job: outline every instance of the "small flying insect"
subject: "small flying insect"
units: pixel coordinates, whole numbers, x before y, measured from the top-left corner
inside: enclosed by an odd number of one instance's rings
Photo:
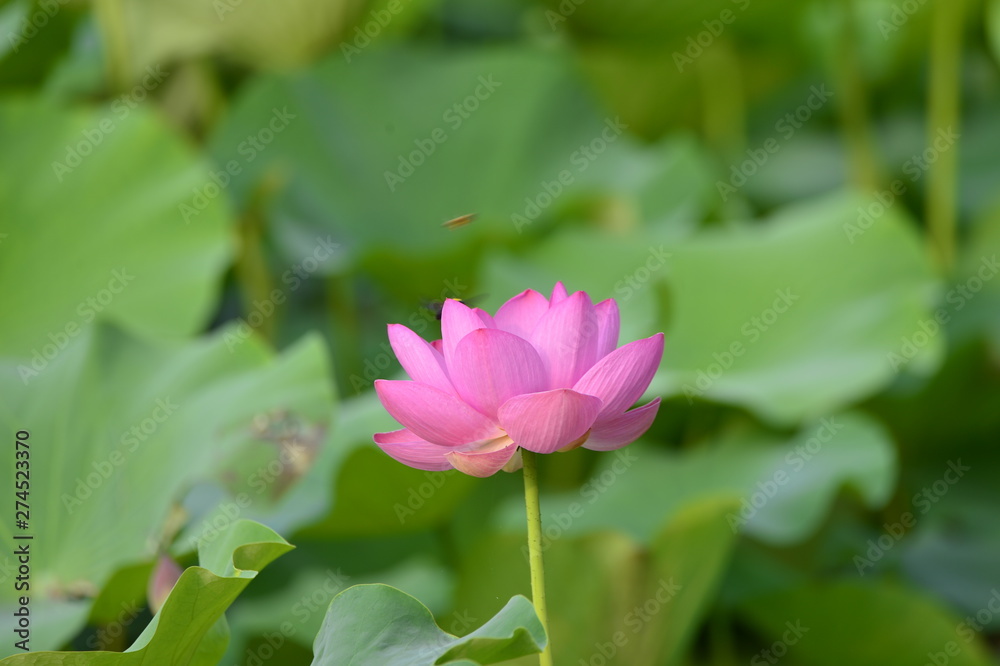
[[[435,318],[439,321],[441,320],[443,308],[445,300],[427,300],[422,300],[423,307],[433,313]],[[480,301],[488,296],[488,294],[481,294],[467,298],[454,298],[451,300],[456,300],[470,306]]]
[[[441,226],[450,229],[455,229],[468,224],[472,222],[476,217],[476,213],[471,213],[454,218],[443,223]]]

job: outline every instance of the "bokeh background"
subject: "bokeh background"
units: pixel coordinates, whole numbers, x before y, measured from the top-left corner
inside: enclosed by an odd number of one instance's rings
[[[423,601],[446,631],[462,636],[489,619],[515,594],[529,594],[520,474],[483,479],[413,470],[390,460],[371,443],[371,433],[394,427],[370,389],[375,378],[401,376],[386,339],[385,324],[403,322],[430,340],[440,335],[433,304],[445,297],[471,298],[490,311],[525,287],[548,292],[557,280],[622,307],[622,342],[665,331],[665,359],[646,398],[665,398],[652,430],[620,456],[576,450],[540,460],[552,637],[557,664],[951,664],[995,664],[1000,634],[1000,355],[1000,201],[1000,2],[965,0],[674,1],[360,0],[47,0],[0,3],[0,336],[3,502],[14,493],[15,432],[31,434],[32,649],[124,650],[140,636],[175,576],[161,557],[222,572],[234,549],[198,556],[195,545],[219,546],[243,518],[264,524],[296,546],[222,601],[191,663],[307,664],[330,598],[350,584],[391,583]],[[13,507],[0,526],[5,628],[16,606]],[[159,628],[201,636],[176,616]],[[441,224],[472,212],[477,219],[456,229]],[[0,655],[17,652],[7,628]],[[150,586],[158,560],[164,583]]]

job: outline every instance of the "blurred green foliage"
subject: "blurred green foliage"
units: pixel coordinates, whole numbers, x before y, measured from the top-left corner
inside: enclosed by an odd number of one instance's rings
[[[626,1],[428,0],[13,0],[0,3],[0,386],[8,452],[0,457],[3,497],[14,495],[16,436],[30,445],[31,649],[78,651],[77,655],[18,656],[16,663],[311,663],[343,663],[343,643],[359,610],[378,605],[389,631],[412,626],[438,654],[483,661],[530,653],[539,642],[537,620],[515,595],[529,596],[521,479],[504,473],[484,480],[405,468],[377,450],[370,435],[395,427],[370,390],[375,378],[401,376],[384,325],[401,321],[430,340],[440,335],[433,301],[474,297],[489,311],[522,289],[549,290],[556,281],[621,305],[623,342],[665,331],[665,358],[648,394],[665,398],[656,423],[643,440],[615,455],[579,449],[540,460],[551,640],[557,665],[996,664],[1000,622],[1000,489],[1000,263],[1000,124],[1000,2],[989,0]],[[0,522],[0,601],[8,623],[19,606],[14,511]],[[188,567],[156,619],[146,597],[151,569],[161,553]],[[453,230],[441,223],[471,212],[476,220]],[[0,655],[19,653],[8,630]]]

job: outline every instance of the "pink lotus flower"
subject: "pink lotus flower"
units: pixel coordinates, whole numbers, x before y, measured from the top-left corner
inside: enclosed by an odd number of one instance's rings
[[[488,477],[502,468],[512,472],[520,467],[519,447],[542,454],[582,446],[594,450],[614,450],[633,442],[650,427],[659,407],[659,397],[642,407],[626,412],[646,390],[662,358],[663,333],[618,347],[619,311],[612,298],[594,305],[584,291],[568,295],[562,283],[557,283],[550,299],[531,289],[508,300],[493,317],[479,308],[472,309],[457,300],[447,300],[441,312],[442,339],[429,344],[404,325],[390,324],[387,331],[394,352],[412,380],[376,380],[375,387],[383,406],[405,428],[373,436],[380,449],[398,461],[418,469],[439,471],[454,468],[473,476]]]

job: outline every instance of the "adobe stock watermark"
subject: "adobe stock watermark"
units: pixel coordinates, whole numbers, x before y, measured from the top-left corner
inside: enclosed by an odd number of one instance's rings
[[[625,448],[615,451],[615,460],[609,468],[596,475],[581,486],[579,494],[583,502],[574,501],[567,507],[567,511],[551,513],[542,517],[543,526],[541,544],[541,552],[545,551],[567,531],[577,519],[584,515],[588,506],[592,505],[617,482],[620,476],[627,472],[638,459],[630,449]],[[521,551],[525,561],[529,561],[529,547],[523,544]]]
[[[404,4],[402,0],[389,0],[384,9],[375,8],[369,12],[367,20],[361,25],[355,26],[353,39],[341,42],[340,49],[347,63],[351,62],[353,57],[359,54],[372,43],[391,22],[398,15],[404,11]]]
[[[134,600],[130,602],[121,602],[121,609],[112,622],[99,628],[95,633],[87,639],[87,645],[90,650],[102,651],[107,650],[121,637],[125,634],[128,627],[140,616],[141,606]]]
[[[893,3],[888,19],[882,18],[878,20],[877,25],[878,29],[884,40],[888,41],[889,37],[900,30],[925,4],[926,6],[928,0],[904,0],[900,3]]]
[[[963,645],[954,640],[946,642],[942,647],[941,651],[927,653],[928,660],[923,666],[946,666],[952,659],[962,653],[964,645],[970,644],[975,638],[977,634],[983,632],[1000,612],[1000,590],[992,588],[986,604],[972,616],[966,616],[955,628],[955,632],[962,641]]]
[[[824,445],[833,440],[843,427],[843,423],[838,423],[835,417],[823,418],[814,435],[803,444],[797,446],[784,456],[784,466],[774,471],[768,479],[757,482],[755,491],[748,497],[742,498],[738,514],[729,511],[726,516],[727,522],[734,533],[751,521],[764,506],[789,482],[793,475],[801,471],[807,463],[820,454]]]
[[[876,539],[869,539],[867,543],[868,547],[864,555],[855,555],[853,561],[859,575],[863,576],[867,569],[873,568],[878,561],[916,525],[919,517],[929,512],[949,491],[955,485],[970,471],[971,467],[962,464],[961,458],[954,461],[948,461],[948,466],[941,478],[929,485],[924,487],[911,498],[911,504],[917,512],[904,511],[895,522],[883,524],[883,533]]]
[[[172,401],[170,396],[158,398],[148,416],[133,425],[120,435],[117,446],[101,459],[91,463],[92,470],[85,475],[78,476],[73,494],[63,493],[60,499],[69,516],[71,515],[102,486],[112,476],[115,471],[126,463],[128,456],[132,454],[158,430],[180,407]]]
[[[17,562],[10,557],[5,555],[0,557],[0,584],[6,583],[12,576],[18,572]]]
[[[745,339],[735,339],[724,351],[712,353],[714,361],[704,368],[698,369],[694,384],[685,383],[681,389],[687,398],[689,403],[693,405],[695,397],[700,397],[714,385],[733,365],[736,359],[740,357],[768,331],[776,324],[782,314],[786,313],[800,297],[792,292],[791,288],[775,290],[776,297],[770,306],[762,310],[759,315],[754,316],[740,327],[740,332]]]
[[[938,158],[956,144],[961,135],[950,126],[946,129],[939,129],[929,147],[920,153],[914,154],[903,163],[901,169],[905,177],[893,180],[887,188],[874,192],[871,201],[866,205],[858,206],[856,223],[844,222],[843,229],[848,240],[852,245],[857,238],[865,233],[908,189],[910,184],[916,183]]]
[[[10,30],[7,37],[12,52],[18,53],[19,49],[39,33],[69,0],[39,0],[36,11],[24,16],[20,21],[17,31]]]
[[[803,626],[800,619],[796,619],[794,624],[790,621],[786,621],[785,625],[786,629],[782,634],[781,638],[773,643],[767,648],[761,650],[752,657],[750,662],[752,666],[763,666],[767,664],[776,664],[787,654],[790,646],[794,646],[811,629]]]
[[[410,486],[407,499],[405,504],[399,502],[395,503],[393,509],[401,525],[423,508],[425,505],[448,480],[448,476],[441,472],[424,471],[424,475],[427,480],[416,487]]]
[[[284,478],[288,470],[297,473],[302,467],[302,454],[309,451],[309,447],[301,443],[291,446],[279,446],[275,457],[265,464],[261,465],[247,475],[245,485],[253,490],[253,494],[243,491],[239,492],[222,502],[206,517],[202,519],[200,529],[193,533],[188,540],[188,549],[195,550],[213,541],[242,516],[243,512],[247,509],[262,495],[277,482]],[[262,433],[258,432],[256,437],[263,437]]]
[[[674,51],[672,56],[679,73],[683,73],[685,66],[693,64],[706,50],[710,48],[723,33],[728,25],[732,24],[737,19],[738,15],[735,11],[729,8],[724,8],[717,17],[710,20],[703,20],[702,24],[705,29],[693,36],[688,36],[687,45],[683,53],[679,51]],[[739,13],[744,11],[750,6],[750,0],[731,0],[737,6]]]
[[[425,163],[449,137],[449,130],[442,127],[436,127],[428,133],[427,137],[414,139],[415,150],[397,156],[398,167],[394,170],[384,170],[384,177],[389,191],[394,192],[398,186],[415,173],[417,169]],[[453,104],[442,115],[442,120],[452,132],[458,131],[463,125],[494,93],[503,83],[493,80],[493,73],[476,78],[477,84],[469,95]]]
[[[447,630],[449,634],[458,636],[462,636],[477,623],[480,622],[478,618],[471,616],[467,608],[465,611],[453,611]]]
[[[766,164],[770,157],[778,153],[786,142],[813,117],[816,112],[823,108],[833,94],[824,83],[819,86],[814,85],[809,88],[810,93],[802,103],[792,111],[787,113],[775,123],[774,127],[780,138],[774,136],[768,137],[758,148],[747,148],[746,153],[749,158],[738,164],[731,164],[730,175],[726,181],[718,180],[715,185],[723,201],[727,201],[730,195],[736,193]]]
[[[569,168],[560,170],[551,181],[545,179],[539,183],[539,191],[533,196],[525,197],[525,206],[520,213],[513,213],[510,218],[519,234],[524,227],[534,222],[566,189],[574,183],[577,177],[588,169],[624,132],[629,126],[616,116],[614,120],[606,118],[600,133],[589,142],[581,145],[569,157]]]
[[[242,157],[242,161],[235,159],[228,160],[220,170],[209,169],[209,177],[202,185],[192,188],[192,198],[177,205],[185,224],[190,224],[191,220],[201,214],[231,183],[233,177],[242,173],[244,166],[252,162],[297,118],[296,114],[289,112],[286,105],[280,109],[273,107],[270,118],[256,133],[247,135],[236,147],[236,152]]]
[[[659,271],[666,265],[666,261],[674,255],[665,249],[662,244],[657,247],[649,246],[647,259],[631,273],[615,283],[614,289],[618,302],[622,304],[627,302]]]
[[[360,394],[363,390],[370,388],[381,373],[390,367],[396,358],[391,346],[387,341],[383,341],[380,346],[381,352],[373,358],[365,358],[363,375],[352,373],[349,380],[356,394]],[[437,315],[430,309],[426,307],[421,307],[411,313],[406,322],[406,326],[417,334],[422,336],[432,322],[437,321]],[[461,283],[457,277],[450,280],[445,280],[437,301],[442,302],[448,298],[459,299],[466,295],[469,287]]]
[[[669,602],[682,590],[683,586],[674,582],[672,577],[667,580],[661,579],[653,595],[640,605],[636,605],[622,620],[623,628],[615,632],[608,641],[594,643],[594,652],[588,659],[580,658],[578,662],[579,666],[606,666],[613,663],[620,650],[627,646],[631,640],[643,630],[663,608]]]
[[[551,30],[555,31],[560,24],[565,22],[576,10],[580,6],[587,0],[561,0],[556,10],[546,9],[545,16]]]
[[[255,330],[274,314],[278,307],[285,303],[289,295],[297,290],[314,275],[321,265],[335,255],[341,246],[328,235],[324,238],[317,235],[315,245],[311,253],[282,273],[281,278],[284,288],[273,288],[267,298],[260,300],[254,299],[251,304],[250,311],[247,316],[238,318],[235,330],[226,332],[223,338],[230,352],[249,338]]]
[[[887,360],[891,368],[897,373],[912,360],[942,331],[944,326],[951,320],[953,314],[961,310],[984,288],[985,284],[993,279],[1000,270],[1000,264],[995,254],[990,257],[983,257],[975,273],[963,281],[954,285],[945,295],[945,300],[949,307],[938,307],[930,318],[918,320],[915,330],[909,335],[901,336],[899,349],[887,353]]]
[[[325,613],[332,599],[347,587],[350,577],[339,570],[334,571],[327,568],[324,580],[311,591],[301,596],[291,608],[291,613],[297,624],[285,619],[278,625],[277,630],[264,633],[260,642],[253,648],[247,648],[244,653],[245,657],[242,663],[246,666],[261,666],[275,656],[278,650],[301,629],[303,625],[318,613]],[[312,641],[310,635],[306,642]]]
[[[135,278],[126,268],[111,270],[111,277],[103,288],[96,293],[80,302],[74,311],[79,319],[71,319],[59,329],[47,335],[49,342],[40,347],[32,349],[29,364],[18,364],[18,373],[25,386],[48,367],[49,363],[57,357],[69,344],[71,340],[81,333],[83,326],[94,321],[99,314],[106,310]]]
[[[62,182],[65,176],[81,165],[86,157],[93,153],[106,137],[115,131],[120,125],[170,73],[162,70],[160,65],[146,67],[146,72],[138,84],[129,91],[116,98],[110,105],[113,116],[105,116],[94,126],[80,131],[81,139],[74,144],[66,144],[65,149],[65,157],[63,161],[52,161],[51,166],[58,181]]]
[[[244,0],[213,0],[212,4],[218,20],[222,22],[226,19],[226,15],[235,11],[241,4],[242,6]]]

